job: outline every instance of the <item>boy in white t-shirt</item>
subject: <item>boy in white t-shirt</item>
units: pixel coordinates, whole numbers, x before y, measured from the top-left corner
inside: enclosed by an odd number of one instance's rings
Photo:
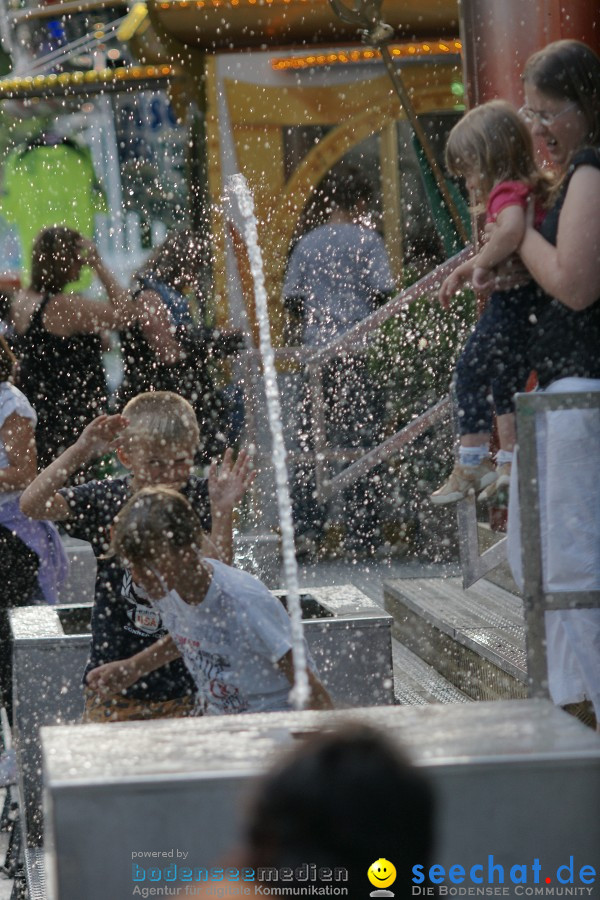
[[[154,645],[127,659],[107,663],[88,672],[87,684],[98,693],[124,690],[154,670],[181,656],[197,686],[201,712],[212,714],[270,711],[290,709],[289,694],[294,675],[292,656],[291,621],[282,605],[258,579],[216,560],[203,558],[199,551],[203,538],[200,522],[189,502],[180,494],[167,488],[144,488],[129,501],[116,518],[111,543],[112,550],[126,561],[135,582],[159,611],[169,634]],[[331,708],[332,704],[309,659],[307,672],[309,691],[307,707],[315,709]]]

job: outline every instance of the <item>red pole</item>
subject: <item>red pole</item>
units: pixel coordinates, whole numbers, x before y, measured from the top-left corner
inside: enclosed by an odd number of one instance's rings
[[[463,45],[465,82],[469,107],[497,97],[507,99],[517,106],[522,105],[521,73],[529,55],[551,42],[563,38],[576,38],[585,42],[600,53],[600,4],[596,0],[495,0],[462,0],[460,22]]]

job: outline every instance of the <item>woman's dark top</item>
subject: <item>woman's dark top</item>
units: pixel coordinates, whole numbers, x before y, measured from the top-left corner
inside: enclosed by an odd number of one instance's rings
[[[531,348],[531,364],[537,373],[540,386],[544,387],[558,379],[571,376],[586,378],[600,378],[600,298],[584,310],[572,310],[556,299],[548,297],[547,302],[542,306],[533,332]],[[541,235],[552,244],[556,246],[559,219],[571,177],[579,166],[590,165],[600,169],[600,150],[596,148],[587,148],[578,152],[573,158],[555,204],[549,211],[540,229]]]
[[[144,335],[142,327],[137,322],[119,332],[119,336],[123,366],[123,380],[117,392],[117,404],[121,406],[140,393],[149,391],[166,390],[183,393],[181,386],[182,371],[186,369],[180,364],[168,365],[159,361]],[[181,326],[192,324],[187,300],[181,293],[150,276],[142,276],[138,278],[139,286],[134,292],[134,298],[147,289],[157,292],[168,309],[175,332],[176,337],[180,342]],[[187,309],[187,318],[183,313]]]
[[[19,337],[15,348],[20,359],[18,385],[37,411],[36,443],[40,468],[49,465],[74,439],[91,420],[105,411],[107,395],[100,337],[94,334],[76,334],[66,337],[51,334],[43,326],[43,314],[53,295],[46,294],[33,316],[27,331]]]
[[[197,415],[201,434],[201,448],[197,461],[208,462],[213,456],[221,454],[225,447],[222,421],[225,415],[224,401],[215,383],[212,368],[214,361],[222,357],[215,343],[212,329],[193,326],[185,296],[154,278],[140,279],[140,287],[133,296],[144,290],[154,290],[160,295],[168,309],[173,322],[174,335],[185,356],[184,360],[174,365],[168,365],[158,360],[143,333],[141,326],[136,323],[119,333],[124,375],[116,397],[116,404],[119,409],[133,397],[140,393],[150,391],[172,391],[181,395],[190,401]],[[187,316],[183,307],[185,302],[187,310]],[[177,297],[179,305],[174,304]]]

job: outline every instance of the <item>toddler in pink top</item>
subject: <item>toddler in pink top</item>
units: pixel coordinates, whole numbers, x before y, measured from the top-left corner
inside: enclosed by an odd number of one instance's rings
[[[546,302],[544,295],[525,271],[521,284],[506,290],[494,290],[459,358],[454,379],[457,399],[460,437],[459,458],[447,481],[431,495],[432,502],[438,504],[454,503],[476,492],[481,499],[491,499],[499,488],[508,486],[515,438],[514,393],[524,390],[531,368],[529,361],[529,338],[540,304]],[[533,207],[535,226],[541,225],[551,186],[549,179],[537,167],[529,131],[512,105],[496,99],[474,109],[465,115],[450,132],[446,149],[446,162],[451,174],[463,176],[468,189],[478,202],[485,203],[487,223],[492,225],[489,238],[478,253],[456,268],[444,282],[439,293],[440,302],[447,307],[452,296],[464,283],[470,281],[475,289],[485,290],[493,279],[495,267],[504,262],[516,252],[524,236],[530,203]],[[489,446],[494,408],[496,413],[500,446],[495,468],[490,458]]]

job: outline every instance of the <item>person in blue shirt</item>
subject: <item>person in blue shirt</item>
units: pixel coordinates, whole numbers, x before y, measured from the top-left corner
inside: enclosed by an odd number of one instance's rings
[[[330,178],[317,191],[325,202],[327,221],[300,237],[291,252],[283,288],[283,302],[289,318],[289,332],[308,348],[322,348],[338,338],[390,298],[395,289],[386,248],[381,235],[367,224],[372,192],[371,184],[357,171],[345,180]],[[321,369],[325,409],[326,439],[331,446],[345,449],[368,448],[382,439],[385,404],[381,385],[374,383],[364,354],[354,352],[333,359]],[[346,547],[352,551],[369,550],[376,546],[380,523],[377,506],[368,480],[363,479],[344,492]],[[324,536],[326,511],[315,502],[314,466],[312,461],[297,467],[293,495],[297,533],[318,541]],[[300,451],[312,455],[311,429],[314,414],[306,393],[301,402]]]

